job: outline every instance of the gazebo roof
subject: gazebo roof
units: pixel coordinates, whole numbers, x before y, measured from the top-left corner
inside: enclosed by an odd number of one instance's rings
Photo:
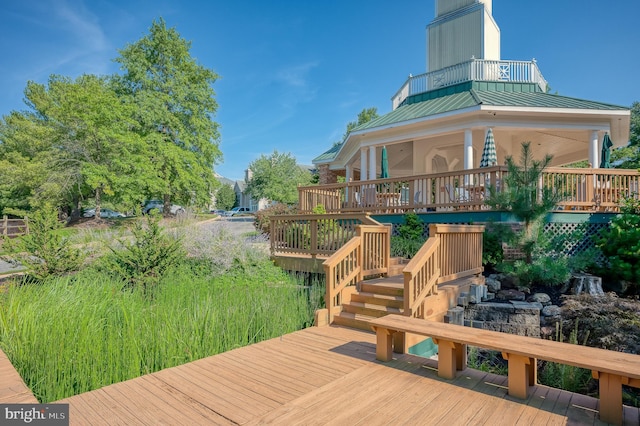
[[[411,96],[406,99],[403,104],[391,112],[359,126],[353,129],[351,134],[372,129],[386,127],[432,116],[465,110],[476,107],[500,107],[525,108],[539,110],[558,110],[558,109],[607,112],[620,111],[629,111],[628,107],[574,98],[542,92],[536,84],[530,83],[469,81],[463,83]],[[332,161],[338,154],[345,143],[335,145],[317,157],[313,159],[313,163],[324,163]]]

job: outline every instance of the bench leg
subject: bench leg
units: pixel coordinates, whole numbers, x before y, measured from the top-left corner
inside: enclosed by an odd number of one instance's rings
[[[537,372],[536,359],[524,356],[506,353],[503,352],[502,355],[504,359],[508,360],[508,392],[510,396],[522,399],[526,399],[528,395],[529,387],[536,384],[537,380]]]
[[[462,361],[462,356],[458,354],[458,353],[463,345],[466,353],[466,345],[457,344],[453,342],[440,339],[433,339],[438,346],[438,376],[447,379],[453,379],[456,377],[457,367],[460,359]]]
[[[455,343],[456,363],[456,369],[461,372],[467,368],[467,344]]]
[[[599,380],[599,402],[600,406],[599,412],[601,421],[618,425],[622,424],[623,416],[622,391],[622,377],[617,375],[600,372],[593,372],[593,376]]]
[[[392,340],[393,331],[380,327],[375,328],[376,334],[376,359],[382,361],[392,361]]]
[[[405,352],[405,333],[403,332],[397,332],[393,334],[393,352],[400,354],[406,353]]]

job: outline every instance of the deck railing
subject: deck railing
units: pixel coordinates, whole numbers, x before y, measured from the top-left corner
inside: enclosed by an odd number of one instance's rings
[[[278,215],[271,218],[270,229],[271,255],[278,255],[287,254],[291,255],[318,256],[328,256],[334,253],[339,249],[356,234],[358,224],[381,225],[376,221],[372,219],[365,213],[346,214],[293,215]]]
[[[404,315],[424,318],[426,314],[423,305],[427,297],[437,294],[437,284],[448,281],[468,276],[477,275],[483,272],[482,261],[482,250],[484,226],[480,225],[459,225],[431,224],[429,228],[429,238],[404,269]]]
[[[24,219],[10,219],[5,214],[0,222],[0,236],[9,237],[15,237],[29,233],[28,232],[28,217],[25,216]]]
[[[524,61],[472,59],[465,62],[434,71],[414,76],[410,76],[392,98],[392,109],[396,110],[408,97],[436,89],[470,81],[492,81],[526,83],[536,83],[544,93],[547,89],[547,83],[540,71],[535,60],[531,61]]]
[[[374,214],[416,212],[423,213],[427,212],[459,210],[463,211],[484,210],[490,209],[485,203],[489,187],[495,187],[498,191],[503,190],[507,169],[504,165],[491,167],[450,172],[324,185],[299,187],[299,211],[304,214],[311,213],[322,201],[328,213],[345,213],[366,212]],[[565,196],[558,204],[558,210],[619,211],[619,203],[626,197],[639,198],[640,173],[634,170],[559,168],[546,168],[539,185],[554,186]]]
[[[328,320],[331,324],[335,316],[339,314],[342,304],[349,302],[349,297],[356,284],[361,281],[367,276],[378,275],[387,275],[390,262],[390,227],[382,225],[358,225],[356,229],[356,235],[345,244],[328,259],[323,264],[326,280],[326,287],[325,302],[328,313]]]

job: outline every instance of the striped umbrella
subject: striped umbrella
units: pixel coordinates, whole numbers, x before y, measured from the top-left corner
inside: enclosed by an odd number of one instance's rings
[[[487,132],[484,147],[483,152],[480,163],[480,167],[488,167],[492,166],[497,165],[497,156],[495,142],[492,129],[490,127]]]

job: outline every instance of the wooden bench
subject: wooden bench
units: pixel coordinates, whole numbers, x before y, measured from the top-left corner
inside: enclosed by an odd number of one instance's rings
[[[499,351],[508,362],[508,394],[525,400],[528,396],[529,388],[537,383],[536,359],[540,359],[591,370],[593,377],[599,380],[600,406],[600,420],[616,424],[622,424],[622,384],[640,388],[640,356],[631,354],[498,332],[444,323],[435,322],[399,315],[392,314],[369,322],[377,336],[376,358],[381,361],[391,361],[394,345],[397,352],[402,353],[404,346],[403,342],[405,333],[416,334],[431,337],[438,346],[438,375],[443,378],[454,379],[457,372],[466,368],[467,360],[467,345]]]

